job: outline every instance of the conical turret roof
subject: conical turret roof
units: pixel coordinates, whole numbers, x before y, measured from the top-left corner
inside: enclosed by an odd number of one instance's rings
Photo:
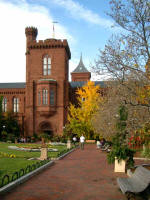
[[[78,65],[72,73],[82,73],[89,72],[86,68],[83,62],[82,58],[82,54],[81,53],[80,61]]]

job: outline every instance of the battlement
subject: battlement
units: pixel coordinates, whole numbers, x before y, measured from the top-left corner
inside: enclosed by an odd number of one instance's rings
[[[55,39],[51,38],[53,39],[39,40],[40,41],[33,40],[28,43],[28,50],[35,49],[40,49],[45,48],[43,49],[56,48],[65,48],[68,54],[69,58],[71,58],[70,47],[69,49],[68,43],[66,39],[62,40],[58,39]]]
[[[26,27],[25,32],[26,36],[32,35],[33,36],[36,38],[38,33],[38,29],[34,27]]]

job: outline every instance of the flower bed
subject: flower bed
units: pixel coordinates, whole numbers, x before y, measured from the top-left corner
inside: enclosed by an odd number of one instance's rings
[[[41,147],[37,148],[26,147],[22,146],[24,147],[12,146],[8,146],[9,149],[17,150],[22,151],[35,152],[40,152],[41,151]],[[50,148],[46,149],[49,151],[47,152],[58,152],[58,149]]]

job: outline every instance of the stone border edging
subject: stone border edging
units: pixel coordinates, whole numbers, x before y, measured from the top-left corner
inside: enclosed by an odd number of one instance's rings
[[[54,160],[59,160],[63,158],[78,148],[80,147],[78,145],[75,149],[74,147],[73,149],[69,151],[57,158],[53,158],[50,160],[56,161]]]
[[[150,159],[148,158],[135,157],[133,157],[133,159],[138,160],[148,160],[149,162]]]
[[[7,185],[2,187],[1,189],[0,187],[0,194],[3,194],[9,191],[15,187],[26,181],[33,176],[37,174],[49,166],[53,165],[55,160],[59,160],[63,158],[78,148],[80,147],[78,146],[75,148],[74,148],[66,153],[57,158],[55,158],[49,162],[42,166],[27,174],[8,184]]]
[[[58,160],[62,159],[63,158],[78,148],[77,146],[76,148],[74,148],[71,150],[67,152],[59,157],[58,156]]]
[[[0,189],[0,194],[3,194],[9,191],[15,187],[26,181],[33,176],[37,174],[48,167],[49,166],[53,165],[54,163],[54,161],[51,161],[49,162],[44,165],[42,165],[42,166],[27,174],[8,184],[4,186],[1,188]]]

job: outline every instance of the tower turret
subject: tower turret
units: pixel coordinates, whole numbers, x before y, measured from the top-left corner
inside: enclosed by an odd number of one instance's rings
[[[82,58],[82,54],[81,53],[80,61],[78,65],[75,69],[71,74],[71,78],[73,82],[76,81],[89,81],[91,77],[91,73],[87,70],[83,62]]]
[[[25,32],[27,40],[27,43],[32,41],[36,40],[36,39],[38,32],[37,28],[33,27],[26,27]]]

